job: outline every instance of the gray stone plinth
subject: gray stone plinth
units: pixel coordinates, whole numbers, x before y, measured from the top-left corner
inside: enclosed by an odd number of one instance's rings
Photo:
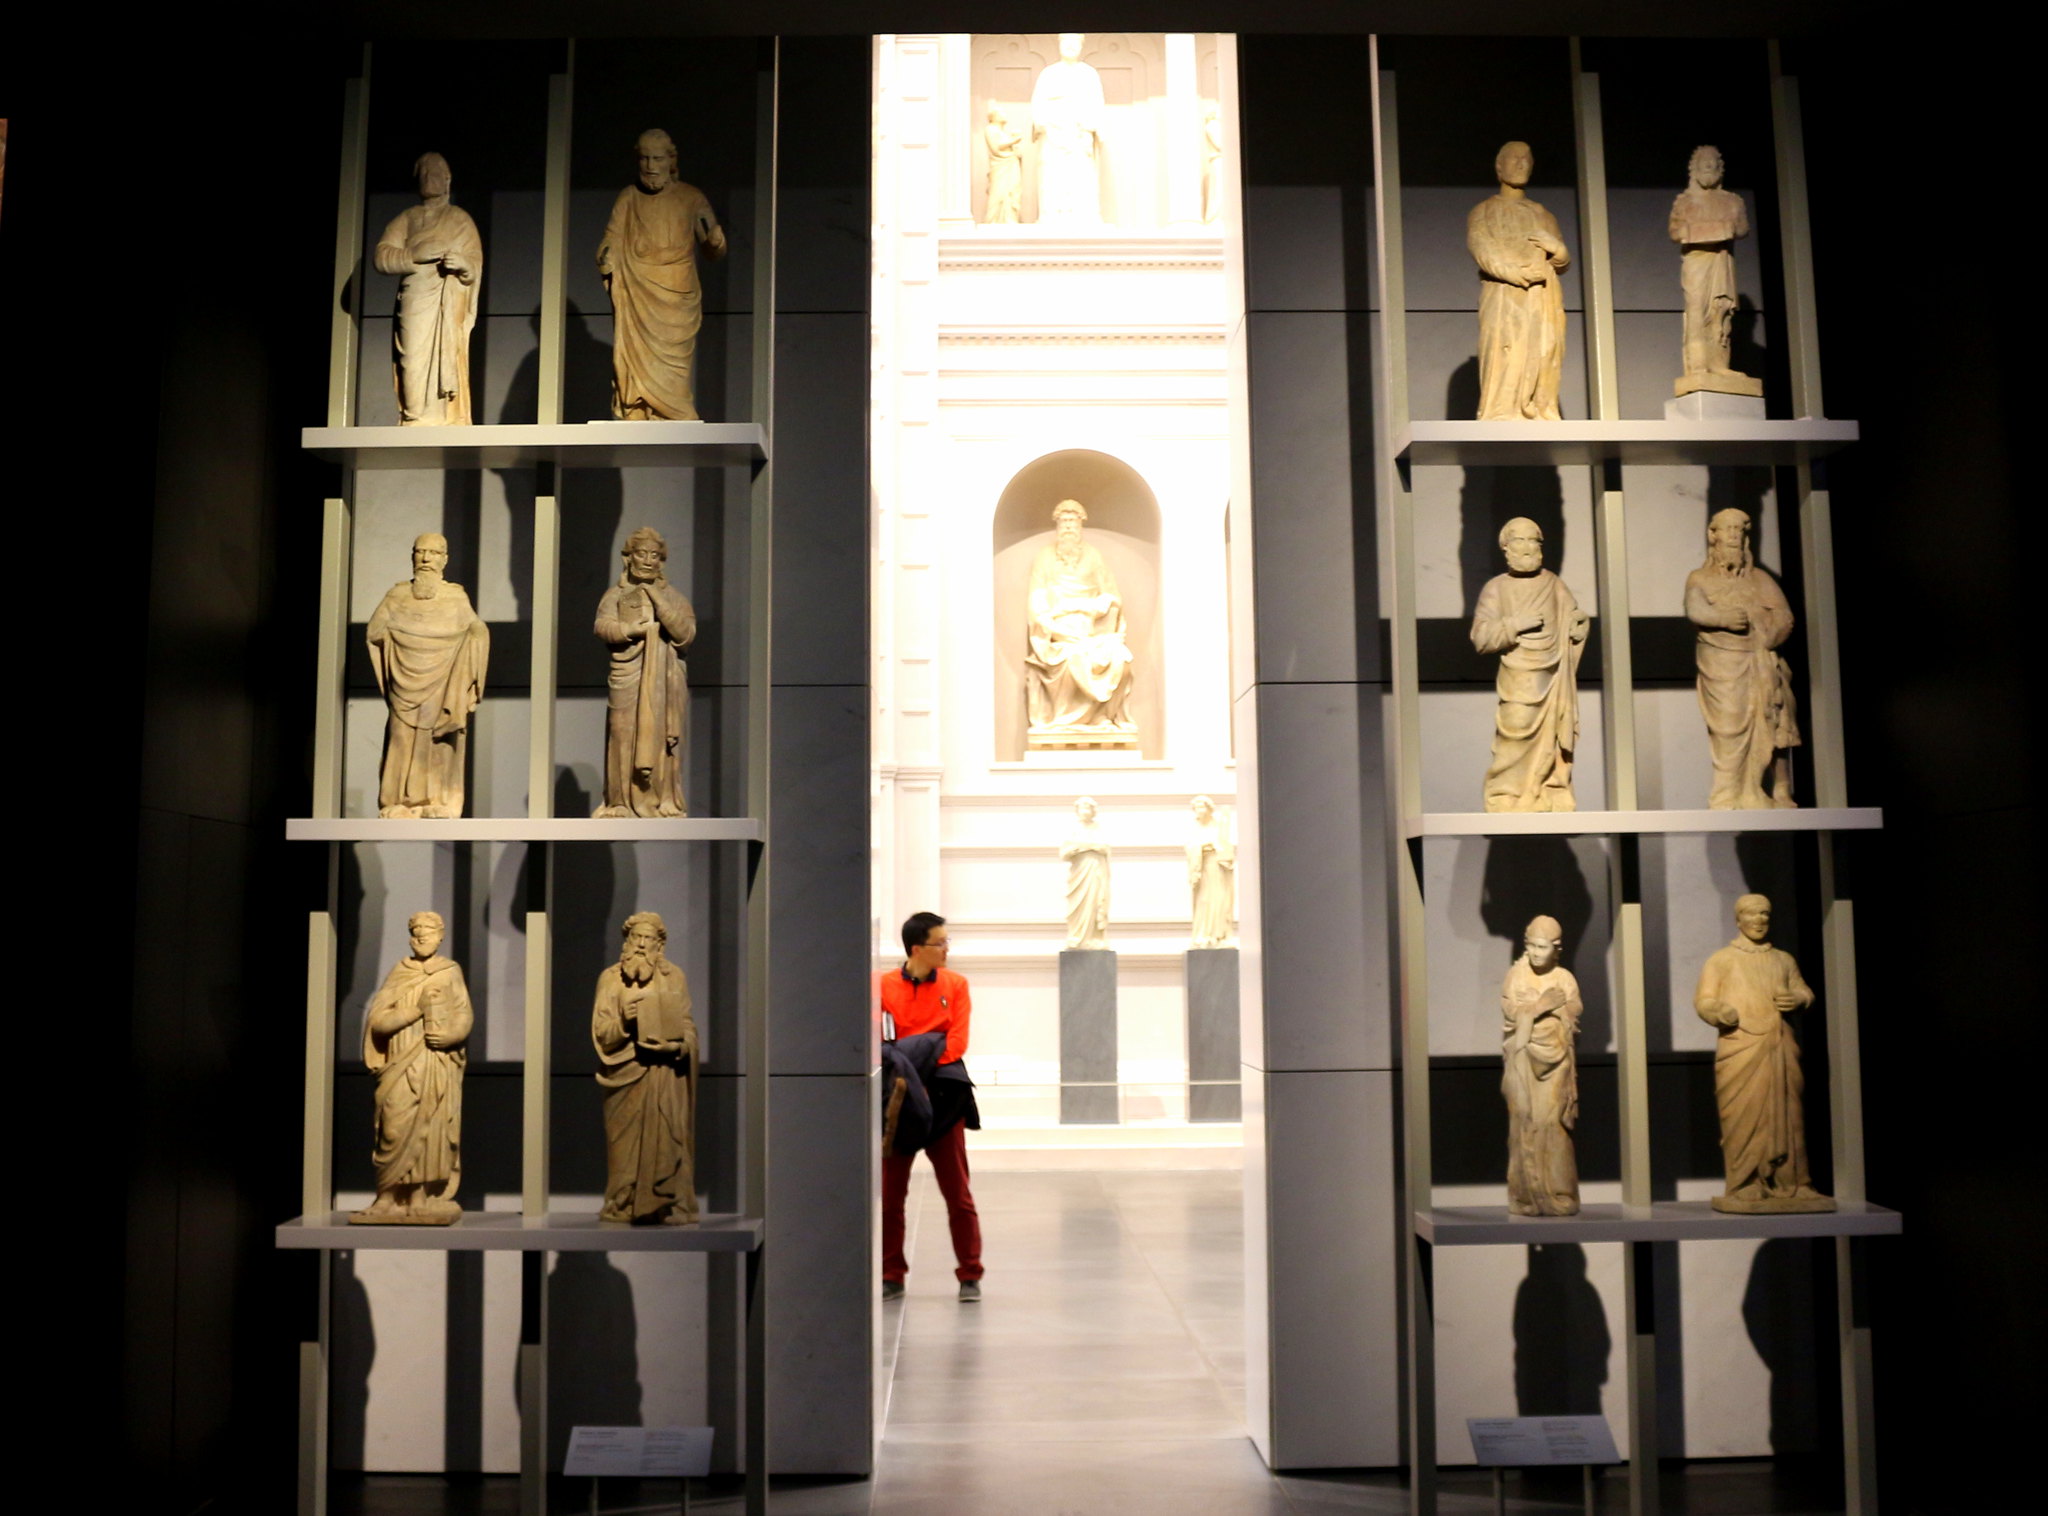
[[[1670,420],[1711,420],[1764,419],[1766,414],[1764,397],[1719,392],[1701,389],[1665,402],[1665,419]]]
[[[1104,949],[1070,949],[1060,952],[1060,987],[1061,1123],[1066,1124],[1119,1124],[1120,1116],[1117,1063],[1117,953]]]
[[[1236,948],[1197,948],[1185,953],[1186,1029],[1189,1087],[1188,1119],[1192,1122],[1235,1122],[1241,1120],[1241,1089],[1236,1083],[1218,1084],[1204,1081],[1237,1081],[1241,1076],[1238,985],[1239,953]]]

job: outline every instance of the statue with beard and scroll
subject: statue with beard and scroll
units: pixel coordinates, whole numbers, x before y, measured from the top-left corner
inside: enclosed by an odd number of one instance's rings
[[[1715,513],[1708,522],[1708,559],[1686,578],[1684,612],[1696,628],[1697,694],[1709,737],[1713,776],[1708,802],[1710,810],[1795,808],[1789,750],[1801,744],[1790,665],[1776,650],[1790,637],[1795,619],[1782,590],[1770,573],[1754,562],[1748,514],[1731,506]]]
[[[696,617],[690,601],[666,580],[664,566],[668,553],[664,537],[649,526],[631,534],[623,550],[624,568],[619,582],[605,593],[597,613],[594,630],[610,649],[604,798],[594,814],[597,818],[678,817],[688,815],[682,774],[688,731],[688,692],[684,652],[696,634]]]
[[[401,425],[468,425],[472,419],[469,344],[477,318],[483,251],[477,226],[468,213],[450,203],[451,174],[446,159],[431,151],[418,158],[414,170],[421,202],[391,220],[374,250],[374,265],[381,274],[401,276],[395,332],[395,385]]]
[[[438,953],[446,932],[443,918],[432,910],[414,913],[407,922],[413,952],[393,967],[366,1011],[363,1061],[375,1075],[375,1202],[349,1219],[356,1224],[448,1225],[459,1219],[461,1099],[467,1040],[473,1025],[473,1009],[460,966]]]
[[[471,718],[483,698],[490,635],[462,586],[442,577],[448,558],[447,539],[437,532],[416,538],[412,552],[414,575],[389,589],[368,622],[366,639],[373,672],[389,711],[380,781],[378,816],[385,818],[459,818],[464,810],[466,738]]]
[[[641,911],[625,920],[620,960],[598,977],[593,1016],[593,1039],[602,1065],[595,1077],[602,1090],[607,1152],[607,1178],[601,1220],[641,1224],[692,1223],[699,1217],[694,1178],[694,1123],[698,1077],[698,1041],[689,989],[683,971],[665,958],[667,931],[660,915]]]
[[[1129,748],[1138,746],[1137,727],[1124,713],[1132,685],[1132,656],[1127,640],[1123,602],[1114,577],[1098,550],[1082,540],[1081,529],[1088,513],[1078,501],[1064,499],[1054,509],[1055,540],[1038,553],[1030,574],[1027,605],[1029,651],[1025,659],[1029,723],[1028,744],[1035,748]]]
[[[1498,537],[1509,571],[1487,581],[1478,599],[1470,636],[1476,652],[1501,654],[1497,680],[1496,732],[1482,789],[1486,812],[1568,812],[1576,810],[1572,769],[1579,728],[1576,673],[1590,624],[1563,580],[1543,566],[1543,533],[1534,521],[1518,516],[1504,525]]]
[[[677,152],[669,133],[656,129],[642,133],[637,143],[638,180],[619,193],[597,254],[598,268],[614,309],[612,416],[625,420],[699,420],[693,383],[695,350],[702,323],[703,291],[697,264],[698,249],[714,261],[727,255],[727,239],[703,191],[676,178]]]

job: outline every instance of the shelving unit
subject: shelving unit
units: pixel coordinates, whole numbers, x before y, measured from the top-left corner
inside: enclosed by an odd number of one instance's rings
[[[324,502],[312,815],[287,822],[287,837],[326,848],[325,897],[309,914],[302,1214],[277,1227],[277,1246],[316,1253],[319,1270],[316,1328],[300,1348],[300,1516],[324,1516],[328,1501],[329,1336],[334,1252],[504,1250],[522,1254],[522,1316],[518,1364],[522,1514],[545,1516],[547,1483],[547,1253],[577,1251],[734,1253],[745,1257],[743,1397],[747,1512],[764,1513],[767,1503],[766,1299],[768,1079],[772,465],[779,48],[764,40],[756,67],[751,420],[744,422],[565,423],[563,416],[567,249],[575,43],[566,44],[562,70],[550,77],[541,260],[538,423],[408,428],[355,426],[365,232],[370,55],[345,87],[326,424],[303,432],[307,453],[338,464],[338,487]],[[590,842],[642,844],[745,844],[746,901],[742,977],[741,1213],[707,1216],[692,1226],[634,1227],[551,1211],[548,1142],[553,847]],[[523,911],[526,942],[521,1211],[468,1213],[451,1227],[353,1226],[334,1208],[333,1143],[341,848],[364,842],[418,844],[517,842],[529,844],[528,898],[506,908]],[[744,817],[600,821],[553,815],[561,497],[562,468],[738,468],[751,469]],[[527,816],[386,821],[342,816],[345,676],[356,477],[367,470],[534,469],[531,689]]]
[[[1770,48],[1771,81],[1793,421],[1641,421],[1620,419],[1600,84],[1571,43],[1579,189],[1578,230],[1590,420],[1553,423],[1410,420],[1396,76],[1382,66],[1375,38],[1372,103],[1378,287],[1378,494],[1393,686],[1389,813],[1404,819],[1393,844],[1403,1137],[1404,1351],[1412,1510],[1423,1516],[1438,1509],[1432,1249],[1441,1246],[1625,1242],[1630,1513],[1651,1516],[1660,1504],[1653,1248],[1699,1238],[1833,1237],[1836,1249],[1847,1510],[1859,1516],[1877,1510],[1871,1402],[1871,1343],[1854,1282],[1861,1238],[1900,1231],[1901,1217],[1865,1200],[1852,905],[1838,883],[1837,834],[1881,826],[1879,811],[1847,807],[1829,503],[1811,461],[1856,440],[1856,423],[1823,419],[1797,81],[1781,73],[1775,43]],[[1423,812],[1413,467],[1546,465],[1591,467],[1600,615],[1613,627],[1630,618],[1624,465],[1789,465],[1795,472],[1806,609],[1807,740],[1816,807],[1766,812],[1640,811],[1630,638],[1602,637],[1603,732],[1610,811],[1520,816]],[[1576,1218],[1517,1218],[1501,1207],[1434,1207],[1430,1120],[1430,1053],[1423,853],[1428,837],[1604,834],[1609,868],[1611,994],[1620,1078],[1621,1205],[1589,1206]],[[1836,1212],[1804,1215],[1723,1216],[1702,1202],[1652,1202],[1640,837],[1657,833],[1811,831],[1817,838],[1829,1086]]]

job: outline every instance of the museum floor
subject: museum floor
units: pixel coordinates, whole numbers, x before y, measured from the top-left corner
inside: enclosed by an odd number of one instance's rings
[[[926,1165],[919,1165],[909,1201],[911,1275],[905,1300],[884,1307],[884,1341],[891,1388],[877,1476],[871,1481],[776,1483],[775,1516],[1293,1516],[1299,1513],[1400,1513],[1408,1508],[1397,1478],[1388,1474],[1276,1476],[1266,1470],[1242,1428],[1242,1176],[1236,1169],[1016,1171],[987,1164],[974,1177],[989,1273],[980,1305],[957,1303],[943,1207]],[[1668,1478],[1665,1510],[1675,1516],[1804,1516],[1838,1508],[1786,1471],[1746,1462],[1697,1464]],[[518,1508],[514,1481],[382,1476],[336,1488],[335,1516],[485,1516]],[[1551,1485],[1511,1483],[1510,1512],[1580,1511],[1577,1474]],[[1474,1516],[1494,1509],[1485,1475],[1447,1474],[1442,1510]],[[675,1512],[675,1484],[606,1490],[604,1512]],[[738,1493],[717,1489],[695,1495],[692,1512],[738,1511]],[[1626,1486],[1617,1469],[1601,1486],[1602,1511],[1626,1510]],[[588,1486],[557,1490],[553,1510],[587,1511]]]

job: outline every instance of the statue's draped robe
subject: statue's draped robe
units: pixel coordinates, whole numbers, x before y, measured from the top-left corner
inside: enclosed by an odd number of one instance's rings
[[[1775,651],[1790,635],[1795,621],[1780,586],[1766,570],[1752,565],[1730,570],[1710,565],[1692,571],[1686,585],[1686,611],[1696,628],[1697,693],[1708,733],[1713,770],[1710,809],[1790,808],[1794,803],[1789,790],[1773,794],[1770,784],[1779,752],[1801,745],[1790,665]],[[1710,623],[1738,606],[1748,614],[1748,630],[1738,633]]]
[[[687,598],[663,579],[640,585],[627,574],[603,596],[595,622],[596,634],[610,646],[605,786],[600,816],[678,817],[687,815],[682,769],[687,742],[688,691],[683,651],[694,638],[697,618]],[[651,642],[631,634],[647,620],[650,600],[661,630]]]
[[[1068,948],[1098,948],[1105,947],[1110,905],[1110,851],[1096,827],[1081,827],[1061,849],[1061,856],[1068,864],[1067,896]]]
[[[983,224],[1015,224],[1021,221],[1022,193],[1021,135],[991,121],[983,131],[988,153],[988,179]]]
[[[1681,280],[1684,299],[1683,348],[1685,374],[1728,373],[1733,318],[1738,304],[1732,242],[1750,233],[1745,204],[1739,195],[1720,188],[1689,190],[1676,198],[1669,219],[1669,236],[1683,246]]]
[[[427,960],[404,958],[390,971],[365,1015],[363,1062],[377,1077],[375,1096],[375,1185],[380,1194],[399,1186],[428,1185],[428,1198],[453,1199],[459,1185],[462,1080],[466,1062],[465,1042],[473,1024],[473,1009],[460,966],[439,954]],[[426,1001],[425,1014],[388,1036],[379,1036],[370,1026],[378,1011],[394,1004],[410,1010]],[[425,1034],[430,1018],[458,1042],[454,1048],[438,1051],[426,1045]]]
[[[1105,102],[1100,76],[1089,64],[1061,60],[1043,69],[1034,85],[1031,104],[1034,131],[1039,135],[1038,220],[1039,224],[1100,224],[1101,218],[1096,136],[1105,121]]]
[[[417,599],[410,581],[402,581],[387,592],[368,624],[366,637],[389,712],[379,795],[379,816],[462,816],[464,801],[464,755],[469,719],[482,699],[489,653],[489,628],[476,614],[462,585],[443,580],[432,598]]]
[[[698,1077],[697,1039],[687,981],[679,968],[663,959],[647,985],[630,984],[616,963],[599,976],[593,1012],[593,1039],[602,1065],[595,1077],[603,1092],[608,1170],[602,1219],[634,1222],[695,1221],[698,1213],[694,1177],[694,1120]],[[643,1026],[662,1040],[682,1040],[687,1048],[682,1054],[655,1053],[639,1046],[635,1030]]]
[[[1813,1197],[1804,1140],[1803,1079],[1797,1042],[1774,997],[1781,992],[1798,996],[1803,1007],[1814,999],[1790,953],[1739,937],[1709,957],[1700,976],[1695,1003],[1703,1019],[1717,1026],[1715,1083],[1728,1196],[1755,1199],[1786,1199]],[[1716,1002],[1737,1012],[1738,1025],[1721,1028],[1707,1012]]]
[[[1127,644],[1123,605],[1115,579],[1098,550],[1084,541],[1071,565],[1061,560],[1056,544],[1043,549],[1034,562],[1029,581],[1027,678],[1028,710],[1032,732],[1132,734],[1136,727],[1123,716],[1132,680],[1132,655]]]
[[[1483,788],[1484,807],[1487,812],[1566,812],[1576,810],[1571,773],[1579,730],[1576,672],[1583,651],[1586,621],[1568,587],[1549,569],[1526,575],[1504,574],[1489,580],[1481,592],[1471,630],[1472,644],[1479,653],[1502,653],[1497,676],[1496,730]],[[1518,635],[1513,629],[1516,618],[1533,614],[1545,617],[1539,631]]]
[[[1559,396],[1566,328],[1561,276],[1569,260],[1552,265],[1530,236],[1542,231],[1562,239],[1556,218],[1537,202],[1495,195],[1474,208],[1468,218],[1468,248],[1480,270],[1479,324],[1480,420],[1560,419]]]
[[[1575,976],[1560,966],[1540,975],[1519,957],[1504,977],[1501,995],[1503,1022],[1503,1092],[1509,1111],[1509,1209],[1516,1214],[1562,1216],[1579,1212],[1578,1178],[1572,1133],[1578,1116],[1575,1041],[1583,1006]],[[1550,989],[1564,990],[1565,1002],[1558,1010],[1536,1014],[1529,1009]]]
[[[693,357],[702,320],[703,297],[696,257],[697,244],[719,224],[706,197],[696,187],[674,180],[653,194],[631,185],[617,197],[598,255],[600,270],[609,269],[609,289],[614,313],[612,414],[619,419],[699,420],[694,400]]]
[[[413,206],[392,220],[380,239],[373,258],[380,273],[401,275],[394,339],[395,358],[394,381],[401,424],[466,425],[472,420],[468,346],[477,317],[483,258],[481,239],[473,219],[457,206],[446,204]],[[446,274],[438,264],[417,261],[452,251],[461,254],[468,264],[467,275]]]
[[[1234,914],[1234,845],[1220,816],[1205,824],[1197,823],[1196,834],[1184,845],[1192,893],[1192,945],[1198,948],[1225,946],[1232,934]]]

